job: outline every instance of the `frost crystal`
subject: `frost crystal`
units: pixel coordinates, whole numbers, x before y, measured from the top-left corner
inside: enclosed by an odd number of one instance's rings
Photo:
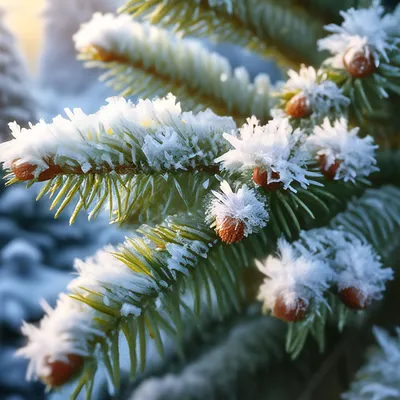
[[[12,163],[18,159],[18,164],[29,163],[37,166],[35,176],[47,168],[46,159],[50,158],[56,164],[64,168],[80,167],[84,173],[107,167],[113,169],[117,166],[129,166],[145,170],[185,169],[196,166],[197,161],[206,166],[214,163],[215,157],[225,151],[227,146],[221,133],[235,129],[235,124],[231,118],[217,116],[209,110],[196,114],[182,111],[174,96],[170,95],[165,98],[153,100],[140,100],[136,105],[119,97],[108,99],[108,105],[104,106],[96,114],[87,115],[80,109],[66,110],[69,119],[58,116],[48,125],[43,120],[27,129],[22,129],[16,124],[9,124],[15,139],[0,145],[0,162],[4,163],[4,168],[11,168]]]
[[[357,9],[352,8],[341,14],[344,20],[341,26],[330,24],[324,28],[333,34],[318,41],[318,46],[319,50],[328,50],[334,57],[329,61],[333,67],[342,69],[344,68],[343,57],[347,50],[352,49],[353,51],[362,50],[365,46],[369,47],[377,63],[382,59],[389,61],[387,52],[395,48],[395,40],[393,36],[399,33],[398,24],[398,20],[395,15],[384,15],[384,8],[380,5],[380,1],[374,1],[370,8],[362,9]]]
[[[75,260],[75,267],[79,276],[69,284],[68,289],[74,292],[81,292],[87,290],[98,294],[103,297],[103,302],[110,304],[110,301],[126,309],[126,304],[132,304],[132,300],[136,299],[138,294],[150,294],[159,288],[151,277],[143,273],[136,273],[129,268],[126,264],[116,258],[112,253],[117,250],[110,246],[98,251],[93,257],[88,258],[84,261],[80,260]],[[129,248],[129,241],[125,241],[125,245]]]
[[[290,79],[283,85],[283,90],[289,92],[302,92],[309,102],[314,114],[325,115],[330,111],[340,112],[343,107],[347,107],[351,101],[347,97],[343,95],[341,89],[333,82],[327,79],[326,74],[321,70],[316,70],[312,67],[307,67],[303,65],[298,73],[292,69],[288,73]]]
[[[308,170],[307,166],[312,160],[312,154],[304,147],[305,136],[302,130],[298,129],[294,130],[290,124],[288,118],[275,118],[266,125],[260,126],[258,121],[255,117],[251,117],[239,130],[239,135],[225,133],[224,137],[234,148],[215,160],[217,162],[221,162],[224,168],[232,171],[239,170],[241,171],[252,170],[256,167],[260,167],[268,172],[268,183],[278,182],[282,182],[284,189],[288,189],[297,192],[292,185],[295,181],[305,188],[311,183],[318,184],[317,182],[307,179],[307,176],[312,177],[316,177],[320,174]],[[279,178],[272,178],[272,172],[279,174]]]
[[[22,332],[28,339],[26,346],[20,349],[17,354],[29,359],[29,365],[27,373],[28,379],[34,379],[40,377],[47,377],[50,373],[48,362],[59,361],[67,361],[67,355],[72,354],[84,356],[89,355],[88,344],[92,338],[103,335],[102,331],[93,326],[93,322],[96,312],[88,306],[69,297],[65,294],[61,294],[58,301],[55,310],[45,303],[43,305],[46,314],[41,321],[39,327],[25,323],[22,328]]]
[[[359,128],[348,129],[348,124],[345,118],[334,121],[333,126],[327,117],[325,118],[323,124],[314,128],[314,133],[307,138],[307,145],[310,151],[318,158],[324,156],[324,166],[327,171],[336,162],[340,163],[335,175],[334,179],[354,182],[358,177],[365,177],[378,170],[376,166],[375,151],[378,146],[374,145],[373,139],[370,135],[363,138],[357,136]]]
[[[312,302],[317,305],[324,301],[323,295],[334,275],[333,271],[327,263],[321,258],[314,257],[312,253],[307,251],[300,251],[290,244],[284,239],[279,239],[278,244],[279,258],[272,256],[267,257],[265,261],[261,262],[257,261],[257,267],[266,277],[259,290],[258,299],[263,302],[263,306],[265,310],[273,309],[277,298],[281,297],[289,308],[295,306],[297,299],[302,299],[307,306]]]
[[[380,258],[371,246],[363,243],[359,240],[355,238],[345,246],[339,248],[336,254],[333,265],[337,275],[336,279],[339,291],[351,287],[357,288],[368,301],[381,299],[385,288],[386,281],[393,279],[393,270],[390,268],[383,268]]]
[[[369,352],[369,358],[367,364],[358,371],[355,381],[348,392],[342,395],[342,399],[347,400],[383,400],[396,399],[400,398],[400,328],[396,328],[397,337],[391,337],[387,332],[374,326],[373,331],[380,347],[378,347]]]
[[[269,215],[265,204],[262,200],[257,198],[255,190],[251,189],[244,185],[235,192],[232,190],[228,182],[223,181],[220,186],[221,192],[213,191],[212,192],[215,198],[211,202],[207,210],[207,218],[211,224],[216,220],[222,221],[227,217],[233,218],[233,219],[244,223],[245,227],[244,235],[246,236],[257,231],[261,228],[265,227],[269,219]]]

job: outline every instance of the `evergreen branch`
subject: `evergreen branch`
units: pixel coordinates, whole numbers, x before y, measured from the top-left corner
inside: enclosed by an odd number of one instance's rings
[[[369,350],[367,363],[357,372],[355,381],[353,382],[349,391],[343,394],[342,398],[346,400],[371,400],[375,399],[384,400],[394,399],[400,397],[400,377],[398,365],[400,358],[400,330],[397,326],[395,336],[390,336],[388,332],[375,326],[372,331],[379,345]]]
[[[136,400],[145,398],[149,400],[159,400],[163,399],[178,400],[187,398],[196,399],[214,399],[226,397],[227,393],[234,391],[236,394],[243,383],[252,382],[251,388],[256,385],[256,377],[261,370],[267,370],[274,367],[284,358],[283,345],[283,325],[273,319],[257,316],[246,316],[240,318],[229,332],[218,336],[218,342],[214,336],[212,346],[196,359],[189,363],[180,371],[173,374],[169,373],[159,377],[154,377],[146,380],[137,387],[130,396],[130,400]],[[255,394],[257,390],[252,389],[247,395]],[[247,390],[249,385],[245,385]]]
[[[80,54],[80,58],[87,61],[86,66],[109,70],[102,77],[112,86],[124,96],[137,95],[148,97],[159,95],[163,96],[172,91],[185,109],[197,111],[210,107],[216,114],[232,116],[238,123],[243,122],[250,115],[255,115],[263,121],[269,120],[269,111],[273,102],[270,94],[271,88],[268,76],[260,73],[251,84],[248,72],[243,67],[232,70],[227,59],[208,50],[196,41],[180,39],[166,30],[136,22],[125,14],[119,16],[95,14],[91,21],[83,25],[75,37],[76,47]]]
[[[146,16],[152,24],[158,24],[171,27],[185,35],[206,36],[222,42],[226,41],[241,45],[265,55],[270,55],[287,65],[289,64],[305,62],[316,64],[322,59],[314,51],[316,40],[322,36],[322,23],[309,15],[306,11],[293,4],[289,4],[274,0],[255,1],[251,0],[236,0],[232,2],[232,7],[227,7],[227,3],[214,5],[206,0],[192,1],[175,0],[166,2],[161,0],[152,0],[144,2],[143,0],[130,0],[120,11],[130,13],[135,17]],[[297,39],[301,37],[301,42]]]
[[[368,189],[360,198],[349,203],[347,209],[333,218],[328,227],[335,229],[342,229],[350,234],[354,235],[366,243],[370,243],[386,264],[392,264],[396,249],[400,246],[399,235],[400,191],[392,186],[385,186],[378,189]],[[335,323],[341,331],[343,326],[356,318],[363,318],[363,316],[353,313],[332,294],[328,293],[328,302],[321,302],[319,308],[310,314],[302,321],[289,326],[286,348],[296,358],[300,353],[309,334],[315,337],[322,352],[324,348],[325,327],[329,324]]]
[[[79,199],[72,216],[72,222],[81,209],[87,210],[92,207],[91,216],[95,217],[103,205],[108,203],[111,215],[116,210],[116,221],[123,221],[128,217],[127,212],[138,213],[138,204],[131,204],[131,201],[149,202],[154,189],[148,188],[163,179],[174,184],[176,191],[165,191],[157,196],[173,202],[175,198],[185,200],[181,188],[182,184],[199,195],[200,184],[209,184],[208,179],[220,169],[213,160],[228,147],[221,134],[236,127],[230,118],[216,116],[209,110],[200,114],[183,113],[173,97],[153,101],[141,101],[135,106],[122,99],[114,99],[95,115],[86,115],[77,109],[74,114],[70,113],[70,120],[58,117],[49,125],[41,122],[28,130],[13,126],[16,139],[1,145],[1,161],[11,172],[8,176],[11,183],[21,180],[32,182],[48,180],[40,195],[48,192],[54,198],[52,208],[59,205],[57,216],[73,199]],[[169,208],[166,202],[164,213]],[[147,212],[143,207],[141,213]],[[185,175],[190,177],[180,179]]]

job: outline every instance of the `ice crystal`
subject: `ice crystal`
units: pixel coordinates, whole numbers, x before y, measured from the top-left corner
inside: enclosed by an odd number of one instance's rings
[[[241,171],[252,170],[258,166],[268,172],[268,183],[278,182],[282,182],[284,190],[288,189],[297,192],[293,185],[297,181],[304,189],[310,184],[319,184],[307,178],[319,176],[319,173],[311,171],[307,168],[308,164],[312,161],[312,155],[304,146],[305,137],[304,132],[300,129],[293,129],[289,122],[289,118],[275,118],[266,125],[260,126],[258,121],[255,117],[251,117],[239,130],[239,135],[225,133],[224,137],[234,148],[215,160],[222,163],[223,168],[232,171],[238,170]],[[279,174],[279,178],[272,178],[272,172]]]
[[[351,101],[347,97],[343,95],[341,89],[333,82],[327,79],[326,73],[321,70],[315,70],[312,66],[307,67],[303,65],[298,73],[293,70],[288,71],[289,78],[283,87],[283,91],[294,92],[302,92],[309,102],[314,114],[325,115],[330,111],[340,112],[343,107],[347,107]]]
[[[328,50],[334,56],[330,61],[333,67],[344,69],[343,57],[348,50],[352,49],[352,51],[363,50],[367,45],[374,57],[377,65],[381,59],[389,62],[388,51],[395,49],[395,40],[394,35],[398,34],[398,19],[395,14],[388,14],[384,15],[384,8],[380,5],[380,1],[375,0],[370,8],[365,8],[357,9],[351,8],[341,14],[344,20],[341,26],[334,24],[329,24],[325,28],[331,35],[318,41],[318,46],[320,50]]]
[[[245,227],[244,236],[257,232],[261,228],[265,227],[269,219],[269,214],[266,208],[266,204],[256,194],[255,190],[244,185],[234,192],[228,182],[224,180],[220,186],[220,191],[212,191],[214,198],[212,199],[207,211],[207,218],[212,224],[215,220],[222,221],[228,216],[239,222],[243,222]]]
[[[315,126],[313,134],[307,138],[307,144],[310,150],[317,158],[324,157],[324,167],[327,171],[335,162],[339,162],[340,164],[335,173],[334,179],[354,182],[358,178],[365,177],[378,170],[376,166],[375,152],[378,146],[374,145],[374,140],[370,135],[363,138],[358,137],[359,128],[349,129],[347,120],[343,117],[331,123],[327,117],[321,126]]]
[[[174,96],[170,95],[165,98],[153,100],[140,100],[136,105],[120,97],[108,99],[108,105],[104,106],[96,114],[86,115],[81,109],[66,110],[69,119],[58,116],[48,125],[43,120],[27,129],[22,129],[16,124],[10,125],[14,139],[0,145],[0,160],[6,168],[10,168],[16,159],[18,164],[28,163],[36,166],[35,175],[48,168],[46,160],[51,159],[54,163],[63,167],[79,167],[85,172],[106,166],[112,170],[116,166],[134,166],[139,169],[158,171],[169,169],[185,169],[195,166],[197,161],[204,165],[212,164],[216,156],[222,153],[227,147],[221,133],[235,129],[235,124],[231,118],[217,116],[209,110],[196,114],[182,111]]]
[[[88,306],[73,299],[62,293],[54,310],[46,303],[42,304],[46,314],[41,321],[39,327],[25,323],[22,328],[22,332],[28,339],[26,346],[20,349],[17,354],[29,359],[29,366],[27,372],[28,379],[34,379],[40,377],[46,377],[50,373],[48,363],[55,361],[67,361],[67,355],[72,354],[84,356],[89,355],[88,344],[91,338],[103,336],[103,332],[95,327],[93,323],[96,312]]]
[[[263,262],[257,261],[257,267],[266,277],[259,290],[258,299],[263,302],[263,308],[266,310],[273,309],[277,298],[282,297],[287,307],[295,306],[297,299],[302,299],[307,307],[312,302],[317,305],[324,301],[323,294],[328,287],[334,276],[334,272],[327,263],[323,259],[315,257],[312,253],[305,251],[301,252],[284,239],[278,240],[278,249],[279,257],[269,256]]]

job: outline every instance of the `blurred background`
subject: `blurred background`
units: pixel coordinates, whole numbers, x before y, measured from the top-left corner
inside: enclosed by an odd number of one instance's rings
[[[21,50],[28,62],[29,70],[35,73],[36,71],[37,62],[42,44],[43,32],[43,20],[39,17],[44,6],[44,0],[0,0],[0,7],[6,10],[5,20],[7,24],[12,30],[16,37]]]

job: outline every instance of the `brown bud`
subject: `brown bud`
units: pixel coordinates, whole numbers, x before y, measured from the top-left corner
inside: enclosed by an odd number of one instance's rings
[[[123,55],[111,52],[110,52],[99,46],[93,45],[91,48],[93,56],[93,58],[106,63],[109,62],[118,62],[125,63],[127,62],[127,58]]]
[[[56,387],[61,386],[72,380],[81,370],[83,366],[84,362],[84,358],[81,356],[73,354],[67,354],[67,361],[62,361],[58,360],[54,361],[49,361],[49,356],[45,356],[45,367],[50,371],[47,375],[40,377],[43,382],[47,385],[51,387]]]
[[[259,167],[256,167],[253,172],[253,180],[257,185],[262,186],[265,190],[270,191],[275,191],[281,188],[282,184],[280,181],[268,183],[268,175],[267,171]],[[272,171],[271,174],[271,178],[279,180],[281,175],[277,172]]]
[[[17,164],[16,161],[12,163],[11,169],[18,180],[23,181],[28,181],[34,179],[34,171],[36,170],[37,166],[33,164],[27,163]],[[40,173],[37,178],[37,181],[41,182],[44,181],[49,180],[62,173],[62,168],[58,165],[54,165],[53,163],[49,163],[48,168]]]
[[[367,46],[363,49],[359,50],[355,50],[351,48],[347,50],[343,57],[343,63],[346,69],[352,77],[357,78],[363,78],[370,75],[375,72],[376,68],[375,60],[371,52]]]
[[[325,177],[330,180],[334,180],[336,173],[342,162],[342,160],[337,160],[332,164],[331,164],[329,168],[326,168],[326,157],[325,155],[321,155],[318,159],[320,166],[320,168]]]
[[[360,289],[353,287],[349,287],[343,289],[339,291],[339,297],[342,302],[349,308],[357,310],[362,310],[366,308],[370,304],[370,300],[362,293]]]
[[[227,216],[228,217],[224,217],[222,221],[218,221],[217,218],[216,230],[222,241],[229,244],[241,241],[244,237],[245,225],[243,222]]]
[[[294,118],[307,118],[313,113],[309,99],[305,96],[302,91],[291,98],[287,103],[285,108],[285,112],[290,116]]]
[[[307,310],[307,306],[304,300],[300,298],[297,298],[293,306],[287,306],[283,297],[284,296],[278,296],[275,303],[273,310],[273,315],[278,318],[287,322],[297,322],[303,320],[305,316]]]
[[[29,163],[25,163],[17,164],[17,160],[12,163],[11,168],[14,174],[18,180],[22,181],[26,181],[34,179],[34,175],[33,174],[37,167],[38,166]]]

